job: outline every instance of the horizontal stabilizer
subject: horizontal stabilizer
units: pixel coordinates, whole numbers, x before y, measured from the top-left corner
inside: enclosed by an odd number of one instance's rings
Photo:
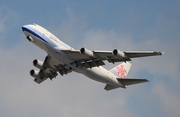
[[[121,79],[117,78],[117,80],[123,84],[124,86],[136,84],[147,82],[150,82],[146,79]]]
[[[117,78],[118,81],[124,85],[125,86],[120,88],[126,88],[126,86],[136,84],[147,82],[150,82],[146,79],[123,79]],[[118,88],[119,88],[119,87],[107,84],[104,89],[108,91],[111,90]]]
[[[107,84],[104,89],[108,91],[116,88],[120,88],[112,85]]]

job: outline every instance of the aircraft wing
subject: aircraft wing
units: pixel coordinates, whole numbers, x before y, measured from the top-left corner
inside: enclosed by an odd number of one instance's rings
[[[31,70],[30,75],[31,73],[31,76],[35,77],[34,81],[39,84],[49,78],[52,80],[54,78],[58,75],[57,72],[58,72],[63,76],[64,74],[68,74],[68,73],[72,72],[70,68],[71,67],[66,66],[68,65],[60,64],[54,59],[48,55],[47,57],[46,55],[46,57],[42,65],[43,66],[38,66],[38,64],[40,64],[39,60],[34,60],[33,62],[34,66],[38,67],[40,70],[39,72],[34,70]]]
[[[82,48],[79,50],[60,50],[70,57],[81,63],[84,67],[89,68],[96,66],[104,65],[104,62],[102,61],[106,60],[111,63],[119,62],[130,61],[131,61],[131,58],[143,57],[150,56],[155,56],[164,54],[162,52],[146,51],[127,51],[123,52],[116,49],[112,51],[104,51],[95,50],[93,51],[85,49],[87,48]]]

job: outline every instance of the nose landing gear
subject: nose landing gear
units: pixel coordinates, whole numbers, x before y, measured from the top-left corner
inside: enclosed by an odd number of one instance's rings
[[[32,37],[30,36],[25,37],[31,42],[34,41]]]

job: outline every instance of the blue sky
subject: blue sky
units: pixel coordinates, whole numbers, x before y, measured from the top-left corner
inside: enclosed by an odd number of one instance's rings
[[[178,53],[180,41],[180,2],[177,0],[115,0],[111,1],[107,0],[75,1],[70,0],[66,1],[57,0],[51,1],[37,1],[33,0],[29,1],[24,0],[10,1],[8,0],[4,1],[0,0],[0,5],[0,67],[1,76],[0,81],[0,114],[7,117],[16,116],[33,117],[64,116],[62,117],[76,116],[93,116],[97,117],[102,116],[106,117],[111,116],[140,117],[138,116],[163,116],[167,117],[172,116],[179,116],[180,100],[179,85],[180,71],[180,56]],[[21,29],[22,26],[31,23],[36,23],[46,28],[62,40],[76,49],[83,47],[91,49],[112,50],[116,48],[123,51],[130,50],[143,50],[166,51],[165,55],[160,57],[156,57],[133,59],[132,63],[133,65],[128,77],[137,78],[147,78],[151,82],[143,84],[132,86],[125,89],[119,89],[108,92],[104,91],[104,84],[98,83],[76,73],[72,73],[63,77],[59,76],[52,81],[48,80],[40,85],[35,84],[29,75],[29,71],[33,68],[32,61],[35,59],[44,60],[46,53],[27,41]],[[115,66],[107,63],[106,68],[109,69]]]

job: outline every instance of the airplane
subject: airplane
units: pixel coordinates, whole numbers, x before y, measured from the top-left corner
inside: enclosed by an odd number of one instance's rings
[[[39,71],[32,69],[29,74],[33,77],[34,77],[34,81],[39,84],[49,78],[51,80],[57,76],[59,71],[60,76],[61,75],[68,74],[72,72],[72,71],[83,74],[93,80],[106,84],[107,85],[103,88],[107,91],[121,87],[121,88],[125,88],[129,85],[137,84],[139,83],[148,82],[148,80],[146,79],[138,79],[126,78],[131,67],[131,63],[127,62],[132,60],[130,59],[133,58],[150,56],[154,56],[163,55],[164,52],[146,51],[126,51],[124,52],[117,49],[112,50],[114,51],[87,50],[89,49],[83,47],[79,50],[76,50],[70,46],[63,42],[50,32],[41,26],[37,24],[33,23],[34,24],[30,24],[22,26],[22,30],[28,40],[40,48],[44,50],[47,54],[44,61],[41,61],[36,59],[33,61],[33,65],[39,69]],[[105,65],[104,61],[108,61],[110,63],[122,62],[121,64],[115,67],[110,70],[105,69],[102,65]]]

